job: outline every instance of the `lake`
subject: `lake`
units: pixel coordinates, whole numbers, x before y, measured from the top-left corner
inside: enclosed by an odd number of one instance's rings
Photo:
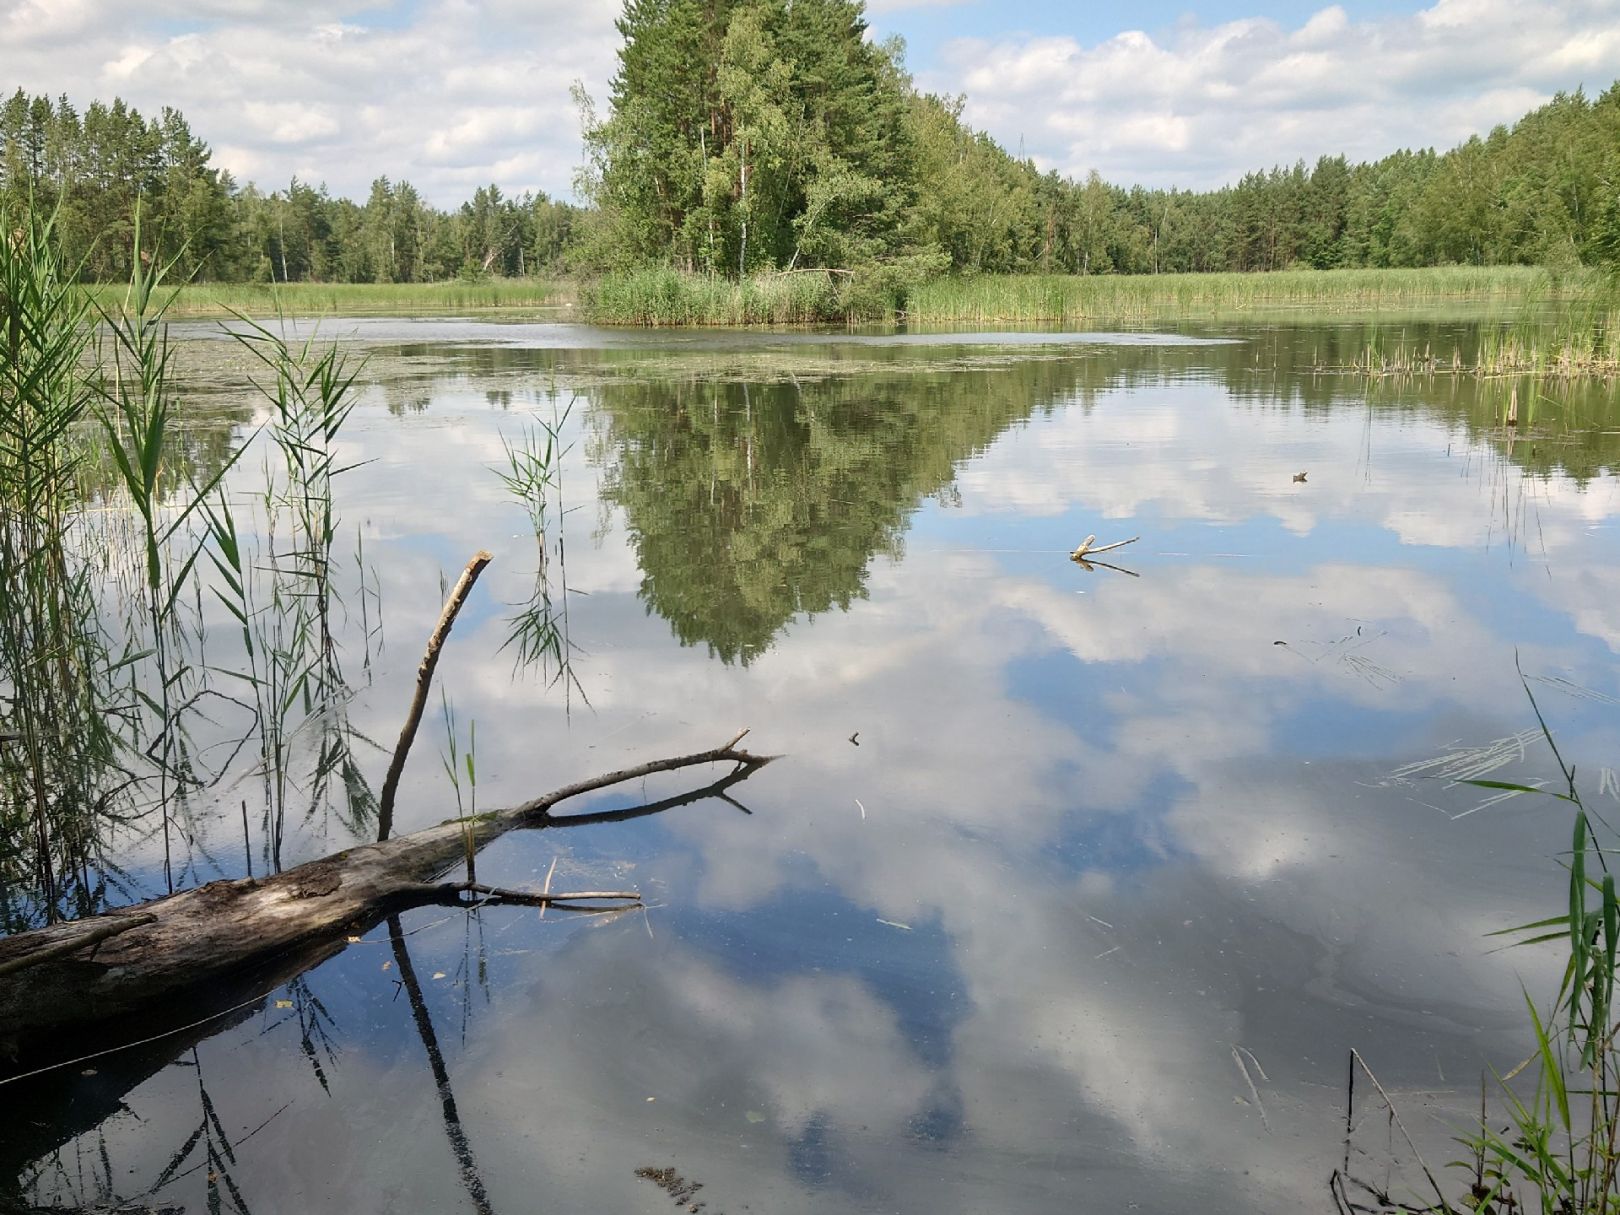
[[[523,800],[578,778],[729,739],[783,758],[714,796],[648,814],[508,834],[477,857],[481,882],[540,890],[639,890],[646,909],[596,917],[523,907],[415,908],[331,947],[303,974],[228,994],[181,1031],[0,1090],[0,1193],[45,1207],[120,1199],[240,1212],[818,1212],[1327,1211],[1336,1167],[1403,1201],[1426,1197],[1412,1153],[1363,1084],[1347,1094],[1351,1049],[1365,1057],[1432,1166],[1458,1158],[1486,1069],[1509,1070],[1532,1046],[1520,984],[1545,1005],[1562,960],[1487,935],[1563,908],[1569,807],[1456,782],[1559,780],[1525,686],[1600,812],[1616,794],[1620,649],[1619,424],[1612,386],[1346,374],[1371,347],[1469,351],[1482,322],[1420,318],[1398,324],[1280,319],[1118,334],[642,333],[535,322],[330,320],[319,332],[370,358],[339,439],[326,678],[287,691],[273,773],[239,690],[197,709],[186,748],[201,778],[170,815],[104,826],[100,870],[79,875],[103,906],[301,862],[376,836],[375,797],[448,583],[480,548],[494,556],[452,632],[400,791],[396,832]],[[266,418],[237,347],[201,323],[175,328],[198,428],[188,452],[202,471]],[[552,427],[567,452],[530,510],[497,475]],[[187,644],[220,670],[241,667],[237,623],[202,593]],[[675,798],[723,774],[699,769],[585,799],[591,814]],[[273,456],[262,432],[226,481],[246,529]],[[1069,555],[1086,537],[1131,543],[1082,566]],[[268,593],[253,604],[261,623],[293,611]],[[256,526],[261,554],[287,542]]]

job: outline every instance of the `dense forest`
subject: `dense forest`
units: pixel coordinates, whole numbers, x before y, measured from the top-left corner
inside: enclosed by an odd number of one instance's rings
[[[331,196],[326,189],[295,180],[268,194],[212,165],[209,147],[195,136],[183,115],[167,107],[153,120],[120,101],[91,103],[81,116],[67,98],[30,97],[19,90],[0,106],[0,201],[56,212],[56,231],[69,257],[90,280],[123,279],[129,273],[130,232],[138,198],[157,254],[178,260],[179,272],[205,280],[235,281],[424,282],[487,274],[514,276],[557,271],[578,209],[538,193],[509,198],[495,185],[480,189],[460,208],[447,212],[428,206],[409,182],[378,177],[364,203]]]
[[[453,211],[430,207],[407,181],[378,176],[363,203],[298,180],[271,192],[232,180],[173,108],[149,119],[118,100],[77,111],[69,100],[14,94],[0,106],[0,198],[58,209],[58,230],[88,279],[118,278],[127,272],[127,229],[138,197],[161,253],[178,257],[183,272],[213,280],[403,282],[667,266],[734,277],[764,271],[893,265],[911,272],[1137,273],[1468,264],[1620,264],[1620,83],[1596,98],[1564,93],[1519,121],[1446,151],[1402,150],[1367,164],[1333,156],[1255,171],[1216,191],[1152,190],[1043,172],[963,122],[963,100],[918,92],[904,67],[902,44],[870,41],[861,0],[627,0],[618,26],[623,39],[604,114],[578,89],[584,132],[583,207],[532,193],[510,198],[493,184]]]

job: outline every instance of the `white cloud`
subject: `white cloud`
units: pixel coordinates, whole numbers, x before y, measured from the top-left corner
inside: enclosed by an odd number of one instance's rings
[[[1560,90],[1600,90],[1620,76],[1620,5],[1613,0],[1519,3],[1514,0],[1440,0],[1419,13],[1354,21],[1337,5],[1322,9],[1295,27],[1264,19],[1242,19],[1214,26],[1183,23],[1161,36],[1128,30],[1096,44],[1056,36],[961,39],[946,47],[943,67],[920,77],[925,88],[967,94],[966,118],[1010,147],[1022,144],[1041,164],[1078,177],[1094,168],[1111,181],[1203,187],[1225,184],[1251,170],[1339,152],[1369,160],[1404,146],[1447,146],[1515,118]]]
[[[219,163],[269,189],[282,188],[294,173],[348,196],[363,198],[378,175],[411,180],[429,201],[445,207],[463,201],[474,186],[495,180],[507,194],[539,189],[566,196],[580,153],[579,131],[567,90],[576,78],[600,95],[610,72],[618,37],[612,25],[618,4],[444,0],[397,12],[383,4],[273,4],[252,0],[221,0],[198,8],[115,5],[109,0],[27,1],[0,16],[0,45],[6,45],[7,84],[54,97],[65,93],[79,107],[118,96],[149,116],[170,105],[185,113],[195,133],[219,151]]]
[[[294,103],[265,104],[254,102],[244,107],[244,111],[251,124],[265,138],[276,144],[302,144],[337,134],[340,128],[336,119],[322,109]]]

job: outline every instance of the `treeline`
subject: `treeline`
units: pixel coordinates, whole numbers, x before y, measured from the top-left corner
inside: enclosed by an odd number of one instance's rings
[[[1376,162],[1351,164],[1342,155],[1249,173],[1234,185],[1212,191],[1127,189],[1105,183],[1093,172],[1081,183],[1040,171],[960,124],[960,103],[919,96],[912,104],[919,149],[919,201],[929,231],[957,269],[996,272],[1128,273],[1265,271],[1295,268],[1620,264],[1620,83],[1594,101],[1579,93],[1559,96],[1516,123],[1442,153],[1399,151]]]
[[[1121,188],[1092,175],[1075,182],[1016,157],[962,121],[962,101],[917,93],[905,71],[902,45],[869,42],[860,0],[627,0],[619,26],[623,39],[606,117],[586,116],[596,261],[649,262],[728,274],[817,266],[847,268],[889,259],[970,272],[1130,273],[1529,263],[1570,264],[1620,260],[1620,84],[1593,101],[1578,91],[1446,153],[1401,151],[1370,164],[1350,164],[1342,155],[1249,174],[1233,186],[1207,192]]]
[[[518,276],[559,271],[579,209],[540,193],[509,198],[491,184],[453,212],[431,208],[408,182],[378,177],[363,205],[294,179],[285,190],[265,193],[252,184],[238,185],[229,173],[212,165],[210,150],[177,110],[166,107],[152,120],[117,99],[110,106],[95,101],[80,115],[67,98],[31,97],[18,90],[0,106],[0,202],[53,212],[64,251],[88,281],[120,280],[129,274],[130,231],[139,198],[148,253],[177,261],[180,273],[206,281],[428,282],[482,275]]]
[[[604,115],[579,92],[586,142],[584,209],[539,194],[508,198],[493,184],[450,212],[427,206],[410,183],[379,176],[363,204],[296,180],[274,193],[234,182],[172,108],[149,120],[117,100],[76,113],[69,102],[16,93],[0,107],[0,197],[59,209],[58,230],[89,279],[117,279],[127,273],[128,230],[137,197],[159,251],[199,278],[229,281],[425,282],[467,277],[618,271],[659,266],[736,278],[763,272],[878,269],[912,281],[938,272],[1124,274],[1463,264],[1620,265],[1620,82],[1593,100],[1578,90],[1450,151],[1401,151],[1367,164],[1337,156],[1254,172],[1218,191],[1152,190],[1043,172],[963,122],[963,100],[918,93],[905,69],[902,44],[870,41],[861,0],[627,0],[619,22],[622,44]]]

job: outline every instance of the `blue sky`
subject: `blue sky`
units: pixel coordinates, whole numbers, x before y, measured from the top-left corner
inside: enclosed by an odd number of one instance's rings
[[[1234,180],[1250,169],[1340,153],[1366,160],[1405,146],[1447,146],[1515,118],[1560,90],[1601,91],[1620,77],[1620,0],[1370,0],[1366,3],[1290,4],[1278,0],[1144,1],[1127,7],[1039,0],[868,0],[874,35],[905,37],[910,67],[922,88],[966,97],[966,120],[1047,168],[1080,178],[1093,169],[1112,182],[1206,188]],[[117,95],[146,112],[175,105],[236,177],[277,189],[295,175],[362,199],[376,175],[409,179],[436,205],[456,205],[482,184],[568,196],[581,149],[569,85],[578,80],[600,100],[613,70],[619,0],[80,0],[0,0],[0,88],[70,95],[79,105]]]
[[[1209,26],[1246,18],[1267,18],[1283,23],[1298,23],[1322,7],[1279,0],[1249,3],[1224,0],[1220,3],[1190,4],[1169,0],[1147,0],[1127,6],[1091,3],[1065,3],[1061,0],[972,0],[950,5],[908,4],[876,5],[870,20],[885,33],[897,33],[906,39],[913,68],[934,68],[942,45],[955,38],[991,39],[1013,36],[1070,36],[1085,42],[1103,42],[1129,27],[1159,34],[1189,20]],[[1341,5],[1354,20],[1408,11],[1416,6],[1382,2]]]

